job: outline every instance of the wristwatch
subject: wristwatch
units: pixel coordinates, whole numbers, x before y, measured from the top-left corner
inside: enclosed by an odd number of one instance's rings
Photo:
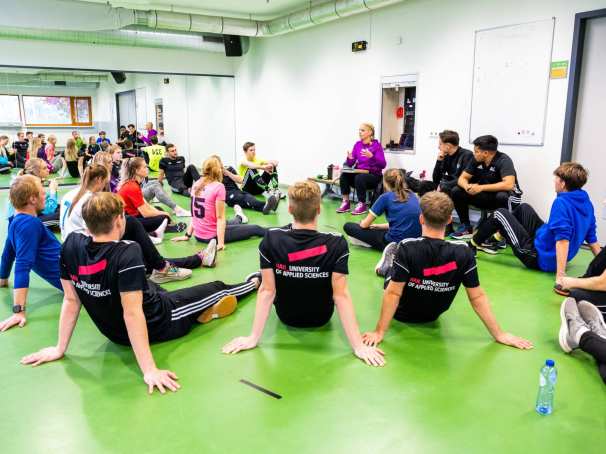
[[[25,306],[17,305],[13,305],[12,310],[13,313],[15,314],[23,312],[25,312]]]

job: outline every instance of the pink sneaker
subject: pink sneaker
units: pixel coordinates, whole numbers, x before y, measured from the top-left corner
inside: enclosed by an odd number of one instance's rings
[[[354,215],[361,215],[368,212],[368,211],[367,207],[365,203],[359,202],[354,209],[351,214]]]
[[[347,200],[347,201],[344,200],[340,206],[336,211],[338,213],[342,213],[349,212],[351,207],[350,205],[350,201]]]

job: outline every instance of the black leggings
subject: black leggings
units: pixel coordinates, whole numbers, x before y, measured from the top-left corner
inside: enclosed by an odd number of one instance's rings
[[[460,223],[467,226],[471,225],[469,215],[469,206],[472,205],[478,208],[490,210],[495,210],[499,208],[510,208],[510,193],[502,191],[500,192],[484,192],[474,195],[467,193],[464,189],[459,186],[454,186],[449,194],[453,201],[455,209],[459,217]]]
[[[388,230],[384,229],[364,229],[357,223],[348,222],[343,227],[345,232],[350,236],[370,245],[374,249],[381,251],[389,244],[385,237]]]
[[[226,204],[231,207],[237,204],[244,208],[248,208],[257,211],[262,212],[265,205],[265,202],[259,200],[251,194],[240,190],[232,190],[227,192],[226,197]]]
[[[165,215],[161,215],[149,217],[137,216],[136,218],[143,226],[146,232],[152,232],[159,228],[166,218],[170,224],[171,220],[169,214]]]
[[[382,176],[368,173],[341,173],[340,178],[340,183],[341,193],[346,196],[349,196],[352,186],[356,191],[358,202],[366,203],[366,192],[369,190],[375,190],[381,181]]]
[[[181,179],[176,179],[168,183],[174,193],[176,193],[187,196],[190,196],[190,190],[194,182],[198,180],[200,176],[198,169],[193,165],[189,165],[186,169]]]
[[[262,237],[266,234],[266,229],[260,226],[252,224],[228,224],[226,226],[224,242],[227,243],[248,239],[255,236]],[[208,243],[211,239],[203,239],[196,237],[197,240],[204,243]]]
[[[161,342],[182,337],[187,334],[196,323],[199,316],[204,310],[216,304],[225,296],[232,295],[236,297],[238,301],[256,290],[255,282],[250,281],[234,285],[226,284],[220,281],[216,281],[168,292],[148,280],[148,285],[161,293],[162,303],[168,305],[166,312],[166,319],[163,323],[164,329],[162,333],[150,332],[149,342]]]
[[[570,297],[574,298],[577,302],[584,300],[594,304],[602,313],[606,321],[606,291],[595,291],[578,289],[574,289],[570,289]],[[603,248],[599,254],[592,260],[582,278],[587,278],[599,276],[606,270],[606,248]]]
[[[137,218],[130,216],[126,216],[126,227],[123,239],[133,241],[139,244],[141,248],[148,275],[153,270],[161,270],[165,268],[167,261],[172,264],[180,268],[195,269],[201,266],[202,262],[201,258],[196,254],[188,257],[178,258],[170,258],[166,259],[160,254],[142,225]]]
[[[537,252],[534,246],[534,239],[537,231],[544,223],[532,207],[527,204],[522,204],[511,212],[506,209],[501,208],[493,212],[479,227],[473,238],[474,242],[479,245],[489,239],[494,233],[499,232],[506,239],[507,244],[511,246],[516,257],[527,267],[533,269],[539,269]]]
[[[594,357],[598,366],[598,371],[605,384],[606,382],[606,339],[605,339],[593,332],[588,331],[581,336],[579,345],[582,350]]]
[[[253,195],[259,195],[270,189],[274,189],[278,187],[278,178],[277,169],[274,169],[274,172],[270,173],[264,171],[262,173],[255,169],[248,169],[243,179],[242,190]]]
[[[80,177],[80,175],[78,167],[78,162],[77,160],[75,161],[66,161],[67,168],[69,173],[71,177],[76,178]]]

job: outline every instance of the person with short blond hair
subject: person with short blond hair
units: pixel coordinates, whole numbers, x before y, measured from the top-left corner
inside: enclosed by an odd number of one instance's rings
[[[252,331],[249,336],[236,338],[223,347],[223,353],[231,354],[256,347],[261,337],[272,306],[275,306],[278,317],[286,325],[299,328],[312,328],[324,326],[329,322],[336,307],[347,337],[355,355],[369,365],[380,366],[385,364],[382,351],[376,348],[363,345],[347,283],[349,252],[347,242],[340,234],[317,232],[317,222],[320,211],[320,189],[316,183],[305,181],[296,183],[289,190],[289,212],[293,217],[293,223],[283,228],[273,228],[268,231],[259,247],[262,281],[257,300],[257,305]]]
[[[121,240],[126,228],[123,202],[117,195],[106,192],[94,194],[84,205],[81,213],[92,236],[73,232],[66,240],[62,247],[60,260],[61,284],[64,290],[64,298],[59,325],[58,345],[44,349],[22,358],[21,363],[36,365],[61,359],[67,350],[82,306],[86,309],[93,322],[101,333],[115,343],[131,346],[149,392],[153,392],[156,386],[163,394],[166,388],[174,392],[180,388],[175,373],[157,368],[149,343],[162,342],[182,337],[189,333],[197,323],[205,323],[229,315],[235,311],[238,300],[255,291],[259,284],[258,273],[253,273],[242,283],[231,285],[216,281],[172,291],[168,291],[146,279],[146,268],[139,243]]]
[[[480,285],[477,267],[473,251],[464,244],[457,244],[444,241],[446,225],[451,222],[451,214],[454,206],[450,198],[444,193],[433,191],[422,196],[420,204],[421,208],[420,222],[422,227],[422,238],[406,239],[400,242],[386,279],[382,307],[375,331],[364,334],[363,339],[367,345],[376,346],[383,340],[392,318],[405,323],[422,323],[435,321],[440,315],[449,309],[461,284],[465,287],[470,304],[496,342],[522,349],[532,348],[532,344],[528,341],[505,332],[499,326],[493,314],[487,297]]]
[[[14,326],[22,327],[26,324],[25,310],[29,285],[29,276],[32,271],[61,291],[59,265],[60,244],[53,234],[44,225],[37,215],[45,207],[45,192],[39,179],[31,175],[23,175],[16,178],[11,185],[9,196],[15,214],[9,218],[8,232],[0,264],[0,287],[8,287],[8,279],[14,264],[13,315],[0,323],[0,331],[4,331]]]
[[[596,257],[602,249],[597,241],[594,208],[587,192],[582,189],[587,180],[587,172],[579,163],[565,162],[553,171],[556,197],[552,204],[548,222],[543,221],[529,204],[522,204],[512,212],[502,208],[495,211],[479,227],[471,242],[472,246],[482,251],[494,254],[495,250],[485,244],[493,237],[498,240],[504,238],[516,256],[527,268],[556,273],[556,281],[565,276],[567,262],[574,258],[583,243],[587,243]]]

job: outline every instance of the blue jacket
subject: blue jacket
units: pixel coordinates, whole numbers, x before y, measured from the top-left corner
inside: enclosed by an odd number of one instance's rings
[[[569,240],[569,246],[567,262],[574,258],[583,242],[590,244],[597,242],[596,231],[596,222],[593,206],[586,191],[580,190],[559,193],[552,205],[548,222],[538,229],[535,237],[534,244],[538,254],[538,263],[541,270],[549,272],[556,272],[556,242],[560,240]]]

